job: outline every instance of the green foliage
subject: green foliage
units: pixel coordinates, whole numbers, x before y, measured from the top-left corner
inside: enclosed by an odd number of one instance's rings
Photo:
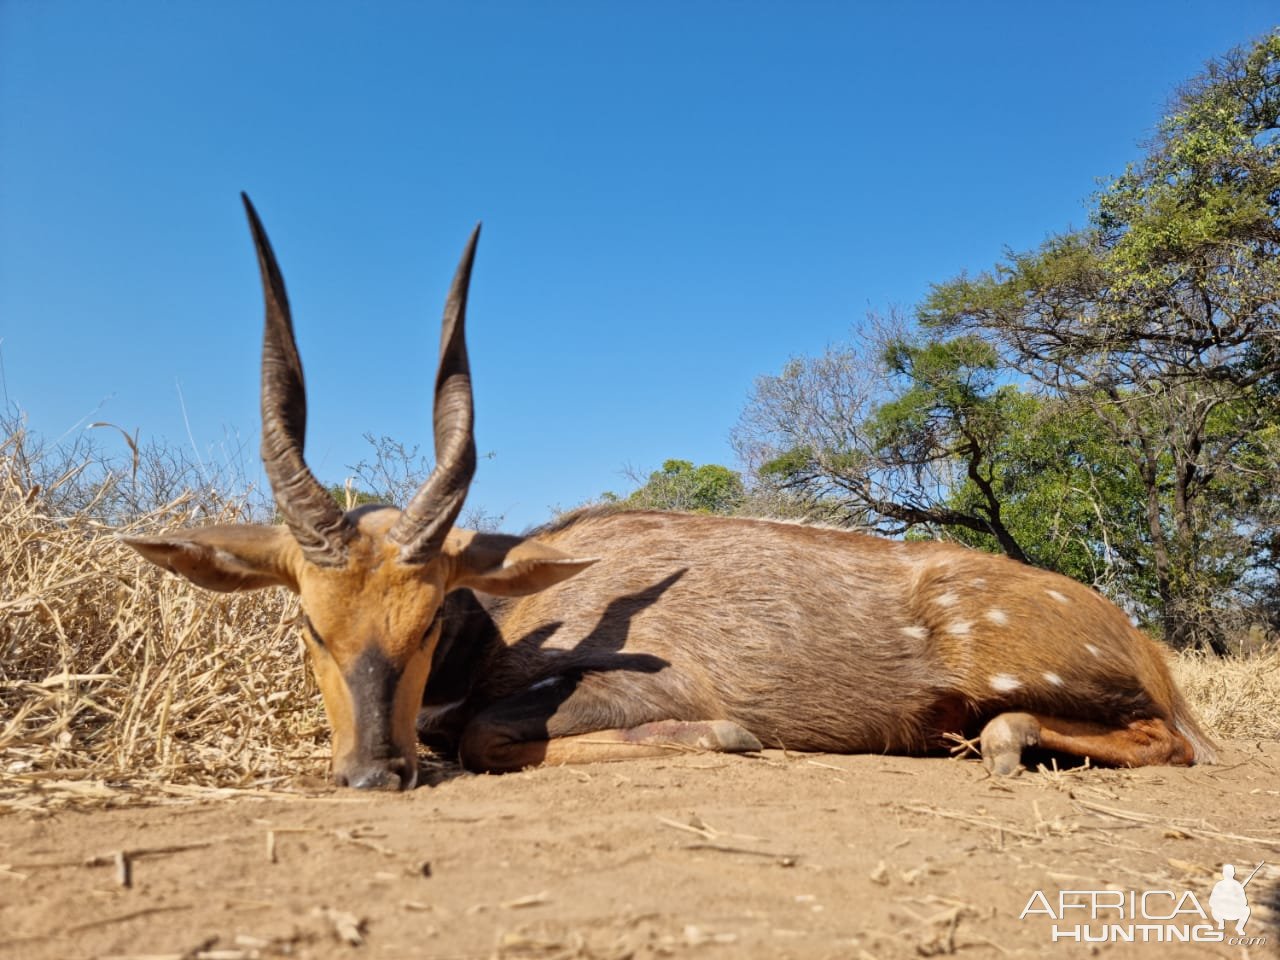
[[[883,358],[889,373],[905,383],[906,388],[874,410],[866,426],[874,445],[882,450],[892,449],[904,457],[927,457],[956,454],[963,456],[995,441],[991,434],[1000,431],[1009,392],[996,389],[997,354],[991,346],[977,337],[967,336],[948,341],[932,340],[917,345],[899,337],[885,346]]]
[[[1181,91],[1149,154],[1101,192],[1094,221],[1113,241],[1108,252],[1112,273],[1131,287],[1153,289],[1191,274],[1206,278],[1213,265],[1273,248],[1280,193],[1280,142],[1275,135],[1280,126],[1280,33],[1275,33],[1249,48],[1232,51]]]
[[[669,459],[663,463],[661,470],[652,472],[644,484],[624,498],[608,493],[604,499],[629,509],[666,510],[706,513],[732,514],[745,500],[745,489],[741,476],[736,472],[718,464],[695,465],[687,460]]]
[[[764,462],[758,469],[758,473],[764,477],[779,483],[783,483],[802,474],[816,459],[815,451],[811,447],[801,446],[784,451]]]
[[[1004,407],[1003,432],[991,455],[991,484],[1001,506],[1000,516],[1031,562],[1091,584],[1102,585],[1123,596],[1151,601],[1141,577],[1132,577],[1134,557],[1125,551],[1141,540],[1143,517],[1141,488],[1121,449],[1114,445],[1105,424],[1088,404],[1019,394]],[[957,511],[974,510],[983,502],[983,493],[968,477],[951,491],[949,502]],[[954,527],[948,534],[961,543],[989,550],[1001,549],[991,534]]]

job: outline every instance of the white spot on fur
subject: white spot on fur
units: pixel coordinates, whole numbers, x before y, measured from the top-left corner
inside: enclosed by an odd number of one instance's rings
[[[988,611],[984,614],[985,618],[991,622],[1002,626],[1008,624],[1008,617],[1006,613],[999,609],[993,609]]]
[[[962,621],[950,625],[947,629],[947,632],[956,636],[968,636],[971,631],[972,624],[967,621]]]
[[[900,632],[914,639],[925,639],[928,635],[928,629],[923,626],[909,626],[900,628]]]
[[[1044,680],[1055,686],[1063,686],[1063,680],[1057,673],[1047,671],[1043,673]]]
[[[933,602],[939,606],[948,607],[956,605],[959,601],[959,597],[954,592],[948,591],[937,595],[933,598]]]
[[[996,674],[990,678],[989,683],[992,689],[998,692],[1009,692],[1019,689],[1022,685],[1021,681],[1014,677],[1006,674]]]
[[[968,582],[972,587],[979,588],[985,587],[986,583],[985,578],[974,578]]]
[[[559,676],[551,676],[538,681],[534,683],[527,688],[528,691],[533,691],[545,688],[556,684],[560,678]]]
[[[1047,589],[1046,592],[1051,598],[1060,603],[1065,605],[1070,603],[1069,598],[1060,592],[1052,589]]]
[[[1094,657],[1100,659],[1102,658],[1102,652],[1098,647],[1087,642],[1085,645],[1086,650]]]

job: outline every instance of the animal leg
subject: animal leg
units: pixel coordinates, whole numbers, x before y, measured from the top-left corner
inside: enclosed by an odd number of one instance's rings
[[[462,733],[459,751],[461,763],[469,769],[484,772],[508,772],[542,764],[554,765],[670,755],[677,751],[706,750],[724,752],[746,752],[762,749],[758,740],[738,724],[724,719],[678,720],[653,715],[659,708],[647,705],[653,701],[645,699],[619,700],[609,697],[607,684],[582,685],[579,678],[561,677],[544,687],[535,687],[487,707],[475,715]]]
[[[589,733],[537,740],[516,741],[493,729],[478,731],[469,728],[463,742],[462,763],[469,769],[491,772],[509,772],[540,764],[559,765],[666,756],[676,752],[704,751],[723,752],[749,752],[761,749],[761,743],[741,726],[729,720],[699,721],[656,721],[631,728],[600,730]]]
[[[1021,755],[1024,748],[1035,746],[1073,756],[1086,757],[1099,764],[1118,767],[1133,767],[1149,765],[1190,765],[1194,752],[1189,741],[1160,718],[1139,719],[1119,727],[1099,723],[1026,713],[1005,713],[997,716],[986,725],[980,738],[984,765],[995,775],[1008,776],[1021,770]]]

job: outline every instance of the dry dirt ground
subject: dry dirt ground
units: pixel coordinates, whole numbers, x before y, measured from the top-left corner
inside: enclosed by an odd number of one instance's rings
[[[171,788],[143,799],[128,785],[83,784],[79,799],[12,804],[0,827],[0,959],[133,957],[232,960],[279,957],[676,958],[890,958],[958,954],[971,957],[1268,957],[1280,955],[1280,743],[1233,742],[1217,767],[1052,771],[993,781],[975,761],[769,753],[756,757],[697,755],[479,777],[433,766],[429,783],[406,795],[363,795],[298,783],[240,792]],[[1237,865],[1239,877],[1268,860],[1249,885],[1251,945],[1110,943],[1088,948],[1052,939],[1054,923],[1043,910],[1018,918],[1038,890],[1055,910],[1062,891],[1191,891],[1205,910],[1224,861]],[[1149,913],[1168,912],[1171,900],[1156,895]]]

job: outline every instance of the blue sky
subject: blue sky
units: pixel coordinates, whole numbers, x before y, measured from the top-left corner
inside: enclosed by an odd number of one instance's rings
[[[309,389],[308,461],[324,481],[338,481],[370,453],[365,432],[430,446],[430,392],[443,296],[470,226],[484,221],[468,319],[482,461],[470,499],[517,530],[607,490],[628,490],[624,469],[652,470],[670,457],[734,465],[728,438],[756,377],[843,339],[868,311],[912,306],[934,282],[990,266],[1006,246],[1023,249],[1084,218],[1094,183],[1138,157],[1172,90],[1211,58],[1276,26],[1274,2],[1034,3],[211,3],[0,0],[0,342],[5,396],[39,432],[57,439],[100,419],[190,448],[212,462],[243,457],[251,481],[262,482],[256,459],[260,285],[237,191],[250,193],[271,235],[289,288]]]

